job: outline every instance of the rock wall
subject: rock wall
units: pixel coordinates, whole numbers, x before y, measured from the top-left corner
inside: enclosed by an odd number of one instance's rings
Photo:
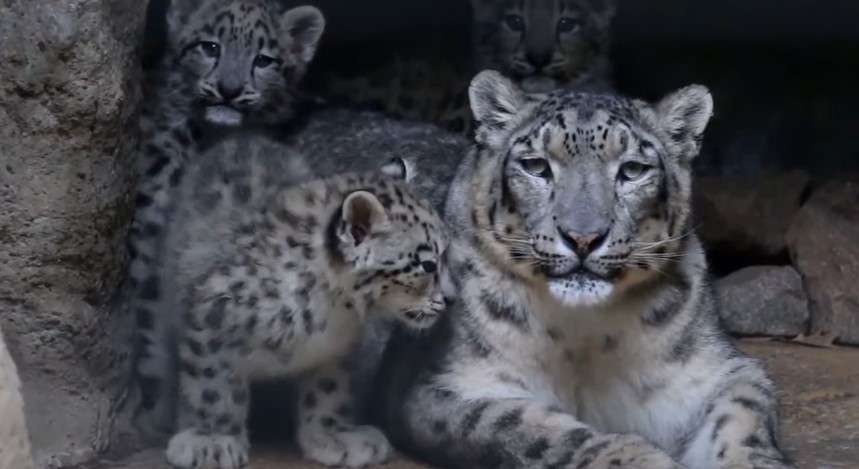
[[[124,240],[132,208],[132,169],[130,149],[134,142],[134,120],[139,99],[137,54],[146,2],[127,0],[5,0],[0,3],[0,201],[0,321],[23,382],[23,396],[38,467],[62,467],[88,459],[108,444],[111,407],[123,353],[111,345],[109,301],[120,280],[124,263]]]
[[[32,469],[33,465],[28,431],[24,415],[23,402],[20,391],[20,381],[16,366],[8,352],[3,336],[0,330],[0,443],[0,469]]]

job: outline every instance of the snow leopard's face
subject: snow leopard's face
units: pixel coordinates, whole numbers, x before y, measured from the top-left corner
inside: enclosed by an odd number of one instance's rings
[[[614,0],[472,0],[474,13],[475,55],[481,68],[495,69],[516,80],[529,92],[547,92],[563,86],[573,85],[590,72],[597,60],[608,56],[610,23],[615,11]]]
[[[592,304],[606,301],[621,287],[629,287],[664,272],[679,255],[689,231],[688,222],[692,158],[697,154],[700,139],[712,112],[712,99],[705,88],[694,86],[680,90],[655,106],[618,97],[559,91],[544,97],[530,99],[509,81],[492,72],[479,75],[472,87],[472,104],[479,126],[477,139],[485,148],[486,177],[496,178],[485,200],[476,203],[490,211],[473,217],[490,235],[482,237],[512,270],[545,285],[552,296],[566,304]]]
[[[336,229],[340,252],[346,262],[356,273],[359,288],[375,292],[369,306],[371,310],[400,321],[412,328],[423,329],[433,325],[445,308],[441,280],[446,267],[442,257],[448,245],[447,229],[436,212],[428,202],[413,195],[411,189],[401,181],[381,178],[369,182],[365,189],[354,191],[346,197],[341,210],[341,220]]]
[[[314,7],[299,7],[279,13],[270,2],[250,0],[187,0],[173,2],[168,14],[171,64],[181,77],[183,92],[193,93],[193,110],[204,122],[225,126],[240,126],[249,120],[275,124],[288,118],[292,110],[295,88],[303,77],[314,55],[318,41],[324,29],[323,15]]]

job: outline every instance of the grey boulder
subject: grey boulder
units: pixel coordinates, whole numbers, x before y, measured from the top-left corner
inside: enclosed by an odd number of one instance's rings
[[[792,261],[802,274],[810,298],[812,319],[810,333],[827,337],[832,341],[859,346],[859,182],[833,181],[817,189],[797,216],[787,235]]]
[[[740,335],[759,336],[795,336],[805,333],[809,318],[808,301],[799,272],[789,266],[758,266],[743,269],[721,279],[716,283],[722,322],[729,332]]]

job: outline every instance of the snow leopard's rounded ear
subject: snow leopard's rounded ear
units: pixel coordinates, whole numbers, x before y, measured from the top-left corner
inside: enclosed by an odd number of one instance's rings
[[[282,14],[281,24],[284,32],[289,36],[289,43],[293,45],[299,56],[303,62],[308,63],[313,59],[320,39],[325,29],[326,24],[325,19],[321,11],[315,7],[306,5],[293,8],[286,11]]]
[[[704,132],[713,114],[714,105],[712,96],[706,87],[699,85],[691,85],[675,92],[662,99],[656,106],[656,113],[660,125],[670,138],[670,143],[680,157],[691,161],[699,152]]]
[[[384,164],[380,169],[383,174],[388,177],[404,181],[407,183],[411,183],[417,174],[415,162],[411,159],[399,157],[394,157]]]
[[[373,194],[367,191],[355,191],[348,195],[342,206],[342,228],[339,234],[340,240],[350,246],[359,246],[373,233],[386,230],[390,222],[387,212],[378,198]]]
[[[506,133],[512,126],[516,116],[526,103],[526,97],[523,91],[509,79],[497,71],[487,70],[479,73],[472,81],[469,90],[470,105],[477,124],[476,140],[480,143],[489,144],[497,143],[496,135]]]

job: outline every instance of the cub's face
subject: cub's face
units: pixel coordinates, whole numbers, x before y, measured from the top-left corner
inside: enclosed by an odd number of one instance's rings
[[[609,28],[615,9],[613,0],[472,0],[474,13],[475,55],[481,67],[496,69],[517,80],[527,92],[547,92],[563,86],[573,85],[583,79],[595,66],[596,61],[607,56],[609,47]]]
[[[546,286],[551,295],[565,304],[593,304],[605,301],[618,291],[670,270],[670,265],[679,260],[685,238],[690,234],[688,222],[691,179],[690,162],[697,153],[700,139],[712,112],[712,99],[704,87],[694,86],[680,90],[654,106],[617,97],[558,91],[532,102],[510,81],[491,71],[477,77],[472,87],[472,106],[480,126],[478,135],[498,180],[486,203],[492,215],[474,218],[488,225],[484,240],[513,270]]]
[[[174,0],[168,14],[171,59],[181,72],[182,79],[193,94],[194,111],[207,123],[225,126],[238,126],[251,119],[269,123],[277,123],[289,117],[295,88],[303,76],[314,54],[325,23],[322,15],[316,8],[304,6],[281,12],[275,9],[273,2],[250,0]]]
[[[441,277],[446,267],[442,258],[448,244],[446,229],[440,218],[429,203],[412,195],[408,186],[399,181],[380,179],[372,188],[351,193],[343,203],[342,220],[337,230],[341,253],[358,275],[360,286],[367,286],[376,293],[371,309],[398,320],[411,328],[422,329],[433,325],[443,311],[445,305],[441,287]]]

